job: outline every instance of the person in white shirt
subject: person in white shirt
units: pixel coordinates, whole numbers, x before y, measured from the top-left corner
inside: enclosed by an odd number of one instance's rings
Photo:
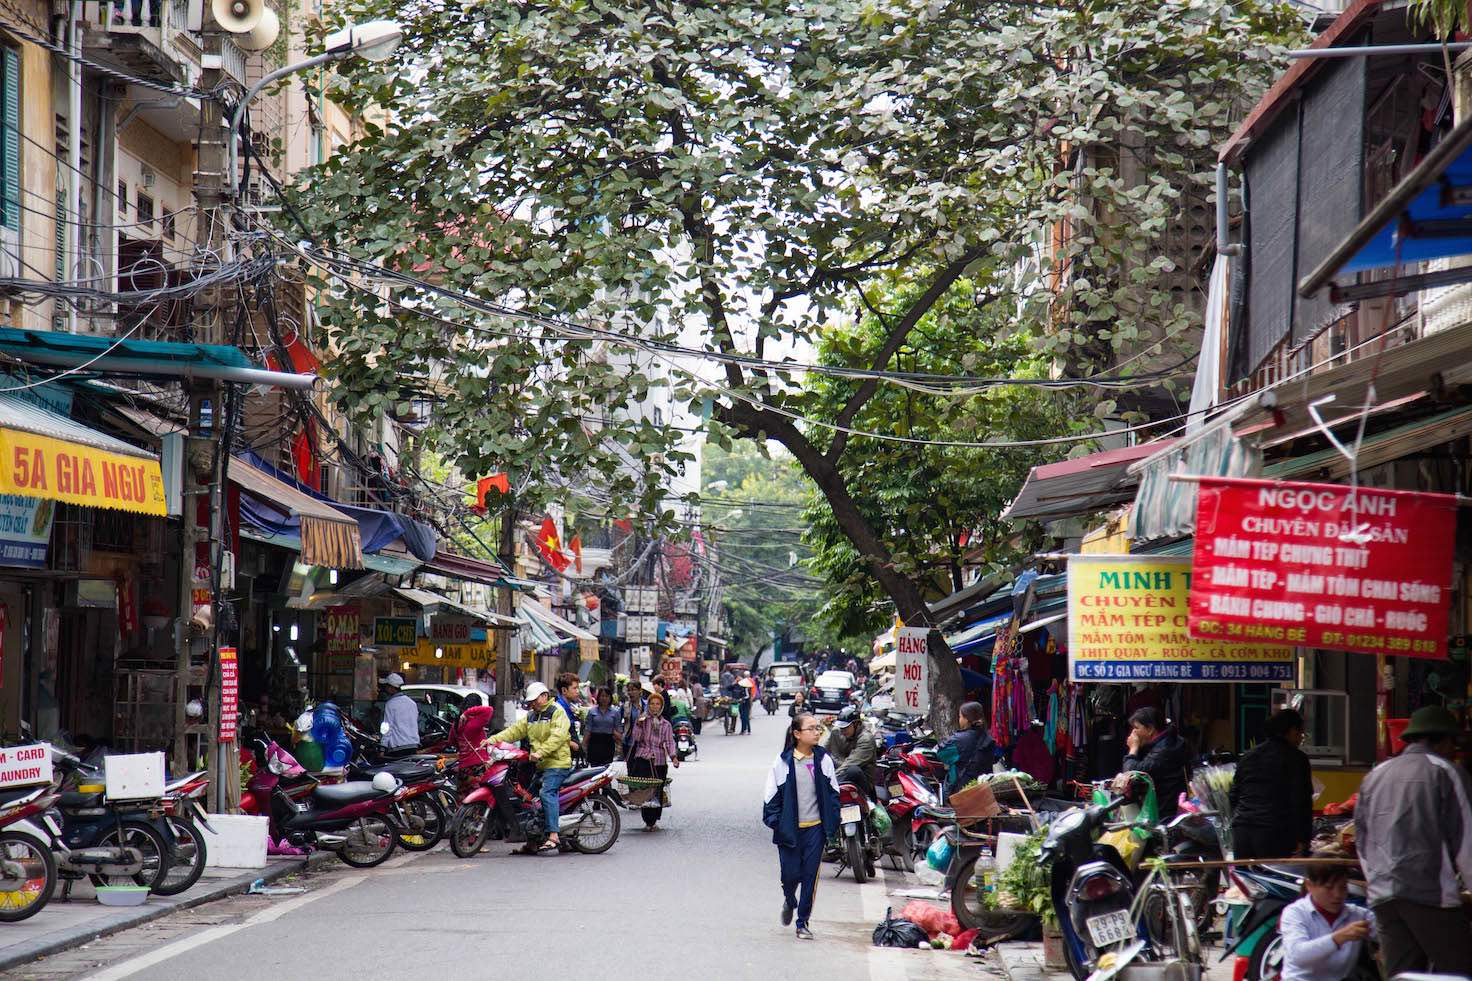
[[[1353,974],[1367,940],[1376,936],[1374,913],[1364,907],[1347,904],[1349,868],[1342,865],[1316,865],[1309,868],[1305,885],[1306,894],[1282,910],[1279,926],[1283,952],[1282,981],[1341,981]],[[1320,852],[1314,857],[1341,858],[1341,854]]]
[[[383,686],[390,693],[383,710],[383,719],[387,729],[383,736],[382,744],[385,750],[399,750],[417,748],[420,742],[418,726],[418,709],[413,700],[401,690],[404,683],[403,677],[396,672],[388,675],[383,682]]]

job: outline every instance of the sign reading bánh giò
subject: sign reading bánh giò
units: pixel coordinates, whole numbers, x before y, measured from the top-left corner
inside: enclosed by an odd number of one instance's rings
[[[1068,564],[1068,643],[1070,679],[1076,682],[1274,682],[1295,679],[1295,666],[1291,648],[1277,645],[1233,643],[1192,638],[1188,631],[1192,570],[1190,557],[1126,555],[1071,555]]]
[[[1198,574],[1192,590],[1190,632],[1198,638],[1278,639],[1308,647],[1446,659],[1457,500],[1454,496],[1320,484],[1209,477],[1199,488],[1194,564]]]

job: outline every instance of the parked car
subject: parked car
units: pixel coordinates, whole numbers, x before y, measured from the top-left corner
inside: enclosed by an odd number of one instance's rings
[[[775,662],[767,668],[763,685],[763,691],[775,691],[779,698],[789,699],[804,688],[805,680],[801,665],[796,662]]]
[[[810,689],[808,703],[814,710],[821,711],[830,710],[836,712],[849,704],[854,693],[859,690],[854,676],[849,671],[832,670],[819,673]]]
[[[446,731],[459,717],[464,710],[471,707],[491,704],[491,698],[477,687],[443,684],[410,684],[403,687],[402,692],[415,701],[419,714],[419,729],[421,740],[427,742],[430,736]],[[369,731],[375,731],[382,718],[385,698],[381,697],[354,714],[359,717],[359,724],[369,727]]]

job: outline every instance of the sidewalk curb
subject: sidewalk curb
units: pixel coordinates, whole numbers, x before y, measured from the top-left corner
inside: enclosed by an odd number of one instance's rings
[[[233,895],[244,894],[257,879],[270,883],[300,872],[322,866],[336,858],[334,852],[320,851],[307,856],[272,862],[264,869],[246,870],[234,878],[218,880],[210,886],[193,888],[176,902],[165,905],[144,905],[119,918],[100,925],[81,925],[56,935],[18,945],[12,950],[0,951],[0,973],[47,956],[73,949],[98,939],[160,919],[177,911],[189,909]],[[48,910],[43,909],[35,915],[43,918]]]

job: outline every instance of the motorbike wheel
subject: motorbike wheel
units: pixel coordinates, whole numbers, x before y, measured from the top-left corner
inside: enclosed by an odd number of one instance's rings
[[[404,829],[398,836],[399,845],[409,851],[426,852],[437,846],[445,837],[447,821],[445,813],[440,804],[432,795],[421,795],[396,804],[396,822]]]
[[[853,874],[856,883],[862,884],[869,879],[867,856],[863,852],[862,845],[857,837],[847,837],[845,844],[845,850],[846,861]]]
[[[938,835],[938,828],[933,824],[924,824],[914,831],[911,837],[913,843],[912,860],[917,864],[926,860],[929,849]]]
[[[167,873],[152,891],[158,895],[169,896],[181,894],[193,886],[203,873],[207,860],[207,848],[199,830],[191,820],[179,818],[165,818],[174,839]]]
[[[153,892],[163,882],[169,871],[169,850],[158,832],[142,821],[123,821],[121,828],[112,827],[97,842],[98,847],[123,847],[138,848],[142,857],[142,870],[134,875],[118,875],[90,874],[94,886],[132,885],[143,886]]]
[[[1249,962],[1245,981],[1277,981],[1281,977],[1284,957],[1283,941],[1275,923],[1259,938]]]
[[[448,833],[451,850],[458,857],[463,859],[472,857],[480,851],[489,836],[491,829],[491,813],[489,805],[483,801],[477,801],[460,806],[451,823]]]
[[[40,877],[30,876],[17,890],[0,892],[0,922],[16,922],[26,919],[41,910],[47,903],[55,888],[57,877],[55,861],[49,847],[28,835],[18,832],[0,832],[0,860],[25,863],[29,866],[39,866]]]
[[[398,844],[399,830],[388,817],[380,815],[370,815],[358,819],[345,830],[345,842],[337,854],[344,863],[355,868],[371,868],[383,863],[392,855]]]
[[[908,820],[893,822],[889,852],[892,863],[897,871],[914,872],[915,839],[913,829]]]
[[[574,849],[583,854],[600,854],[607,851],[618,839],[621,828],[621,819],[617,808],[606,798],[599,796],[588,797],[580,806],[580,810],[584,813],[583,824],[595,820],[600,830],[596,833],[589,833],[581,830],[569,836],[569,842]]]

